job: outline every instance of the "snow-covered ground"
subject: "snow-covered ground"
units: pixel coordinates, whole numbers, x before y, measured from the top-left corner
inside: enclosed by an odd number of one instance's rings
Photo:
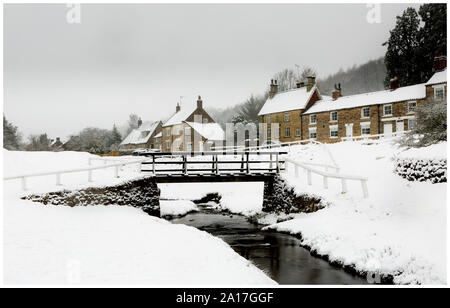
[[[307,186],[306,175],[301,171],[297,179],[292,170],[284,176],[299,193],[308,193],[321,196],[329,206],[315,213],[295,215],[295,219],[270,226],[269,228],[292,233],[301,233],[305,244],[323,255],[328,255],[332,261],[338,261],[364,271],[378,271],[394,275],[394,282],[401,284],[419,283],[428,284],[446,284],[446,183],[436,184],[421,182],[410,182],[393,173],[394,165],[392,158],[400,154],[408,156],[417,155],[424,157],[446,157],[446,143],[418,150],[414,149],[408,150],[400,149],[388,140],[379,144],[365,145],[360,142],[347,142],[327,145],[341,169],[341,173],[368,176],[369,199],[363,199],[360,183],[348,181],[348,193],[341,194],[340,180],[329,179],[329,189],[323,189],[321,177],[312,175],[313,185]],[[330,163],[317,145],[292,147],[289,156],[294,160]]]
[[[8,284],[63,284],[67,283],[100,284],[264,284],[270,285],[275,283],[247,260],[236,253],[223,241],[197,229],[182,225],[174,225],[164,220],[150,216],[136,208],[121,206],[99,206],[77,207],[51,206],[20,199],[22,195],[51,191],[118,184],[124,181],[143,176],[136,171],[136,166],[130,165],[120,171],[120,178],[113,178],[113,169],[97,170],[93,173],[94,183],[87,183],[87,172],[65,174],[61,176],[62,186],[55,186],[55,176],[45,176],[28,179],[28,192],[21,191],[20,180],[4,181],[4,281]],[[41,152],[14,152],[4,151],[4,177],[24,173],[56,170],[87,166],[89,154],[70,152],[55,153]],[[129,157],[121,157],[120,159],[136,159]],[[97,161],[93,165],[104,163]],[[165,208],[169,212],[170,206]]]
[[[189,200],[160,200],[160,209],[161,215],[162,217],[167,216],[179,216],[184,215],[190,212],[197,211],[198,211],[197,205],[193,202]]]

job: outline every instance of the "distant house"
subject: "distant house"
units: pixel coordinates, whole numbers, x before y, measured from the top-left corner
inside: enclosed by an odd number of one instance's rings
[[[199,95],[195,106],[185,106],[181,107],[178,103],[176,106],[176,111],[162,126],[162,150],[166,152],[177,151],[201,151],[204,149],[205,143],[214,141],[218,138],[224,138],[224,133],[220,126],[216,124],[212,117],[203,109],[203,103],[201,98]]]
[[[61,141],[59,137],[58,136],[54,142],[53,143],[53,139],[50,148],[51,150],[56,152],[60,151],[64,151],[64,145]]]
[[[160,140],[157,136],[161,134],[162,125],[162,121],[157,121],[153,122],[149,121],[143,122],[139,121],[139,125],[137,129],[132,130],[126,138],[120,143],[119,148],[121,150],[146,149],[161,149],[161,144]]]
[[[298,83],[297,88],[293,90],[278,93],[276,80],[271,82],[269,97],[260,112],[259,117],[260,123],[267,123],[267,131],[265,136],[267,140],[278,140],[282,142],[310,139],[326,142],[337,142],[347,137],[397,133],[412,129],[416,122],[415,110],[418,105],[446,100],[447,90],[446,56],[435,57],[435,73],[427,83],[401,87],[399,86],[400,82],[397,78],[391,80],[389,89],[380,91],[347,96],[343,96],[340,85],[335,87],[331,97],[322,96],[316,86],[314,77],[308,77],[308,82],[306,86],[302,83]]]

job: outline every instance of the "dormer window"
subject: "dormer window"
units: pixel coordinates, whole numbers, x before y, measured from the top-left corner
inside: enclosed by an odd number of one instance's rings
[[[444,98],[444,86],[435,86],[434,89],[434,98],[437,100],[442,101]]]

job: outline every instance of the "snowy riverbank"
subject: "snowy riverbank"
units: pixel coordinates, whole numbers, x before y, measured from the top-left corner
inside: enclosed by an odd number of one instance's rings
[[[313,185],[307,186],[306,177],[301,171],[298,179],[291,173],[283,175],[298,192],[321,196],[329,204],[326,208],[315,213],[307,214],[295,214],[296,219],[272,225],[268,228],[294,234],[301,234],[304,244],[321,255],[326,255],[332,261],[353,267],[360,271],[373,271],[394,276],[394,282],[400,284],[446,284],[446,183],[433,184],[422,182],[410,182],[395,174],[393,157],[397,156],[402,150],[389,142],[383,142],[379,144],[365,145],[360,142],[349,142],[327,145],[341,168],[341,173],[368,176],[370,197],[366,199],[362,198],[360,182],[348,183],[349,193],[340,194],[340,181],[330,180],[328,189],[323,189],[321,177],[313,176]],[[322,151],[316,146],[291,148],[290,158],[302,161],[325,162]],[[446,156],[446,144],[435,146],[429,151],[432,156]],[[422,157],[427,155],[427,149],[418,150],[414,149],[401,153],[408,156],[418,154]]]
[[[29,189],[26,193],[21,190],[20,180],[4,181],[4,281],[8,284],[139,284],[151,285],[172,284],[195,284],[199,285],[222,284],[262,284],[271,285],[275,283],[261,271],[234,251],[223,241],[197,229],[181,225],[174,225],[162,219],[149,216],[139,209],[123,206],[95,206],[79,207],[51,206],[20,199],[24,194],[39,193],[65,189],[74,189],[96,186],[114,185],[124,181],[143,177],[136,170],[136,166],[126,166],[118,179],[113,178],[113,170],[98,170],[93,173],[94,183],[88,183],[86,172],[62,175],[63,186],[55,186],[55,176],[31,178],[28,182]],[[56,153],[34,152],[12,152],[4,151],[4,175],[12,175],[25,172],[46,171],[78,167],[86,167],[89,154],[69,152]],[[98,161],[93,164],[104,164]]]

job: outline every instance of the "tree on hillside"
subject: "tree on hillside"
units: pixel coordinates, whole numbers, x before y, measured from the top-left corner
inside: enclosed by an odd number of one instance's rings
[[[254,123],[258,123],[258,114],[262,107],[267,97],[264,96],[256,97],[252,94],[241,107],[238,114],[234,117],[232,121],[234,124],[239,123],[243,123],[245,124],[253,122]]]
[[[134,114],[130,114],[129,116],[128,123],[127,122],[128,126],[126,133],[127,136],[133,129],[134,129],[138,128],[138,124],[140,117],[138,115]]]
[[[317,71],[311,67],[307,66],[304,66],[301,70],[299,74],[298,81],[303,81],[307,79],[305,78],[312,76],[316,77],[317,75]]]
[[[11,123],[7,121],[7,120],[4,115],[3,118],[3,147],[8,150],[18,150],[20,147],[21,137],[18,131],[18,128]]]
[[[312,76],[317,76],[317,71],[311,67],[307,66],[303,66],[301,70],[297,72],[295,70],[287,68],[279,72],[274,75],[273,79],[277,80],[278,84],[278,91],[282,92],[296,88],[297,82],[301,81],[305,81],[307,77]]]
[[[111,133],[109,144],[109,148],[112,150],[117,150],[120,143],[121,143],[122,139],[122,138],[115,124],[114,123]]]
[[[51,145],[51,139],[48,138],[46,133],[39,135],[30,135],[28,138],[28,142],[25,148],[28,151],[50,151]]]
[[[414,8],[410,7],[403,12],[402,16],[397,16],[396,26],[391,30],[389,40],[382,45],[387,45],[387,51],[385,56],[385,60],[387,71],[387,75],[385,81],[385,85],[389,85],[390,79],[396,76],[399,78],[400,84],[401,86],[405,86],[415,84],[422,82],[421,74],[422,68],[421,54],[419,46],[420,41],[419,30],[420,20],[418,14]]]
[[[424,63],[424,69],[423,76],[424,80],[428,80],[432,75],[433,61],[436,53],[446,55],[447,53],[447,27],[446,23],[447,17],[447,5],[443,3],[432,3],[428,4],[423,4],[419,9],[419,14],[424,24],[420,31],[420,42],[423,50],[422,55]]]

